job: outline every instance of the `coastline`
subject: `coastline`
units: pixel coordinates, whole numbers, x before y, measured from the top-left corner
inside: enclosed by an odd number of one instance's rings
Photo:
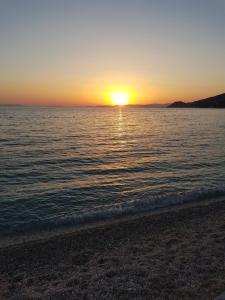
[[[96,210],[70,218],[64,222],[61,221],[56,223],[48,224],[51,226],[46,226],[38,230],[18,231],[17,235],[0,236],[0,249],[4,247],[16,245],[33,241],[41,241],[70,233],[97,227],[103,225],[109,225],[128,220],[131,220],[145,216],[149,216],[162,213],[163,212],[169,212],[175,209],[180,209],[201,205],[206,205],[211,201],[216,202],[225,200],[225,189],[213,189],[211,190],[190,192],[180,196],[174,195],[167,197],[161,197],[153,199],[139,201],[138,203],[132,202],[121,206],[117,205],[111,208]]]
[[[225,290],[225,265],[224,261],[225,243],[225,202],[223,198],[212,201],[203,201],[196,203],[190,203],[139,215],[92,225],[47,238],[8,246],[0,249],[0,267],[1,271],[0,280],[0,299],[166,299],[213,299]]]

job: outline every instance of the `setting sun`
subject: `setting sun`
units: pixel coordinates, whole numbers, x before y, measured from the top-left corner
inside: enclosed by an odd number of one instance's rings
[[[112,103],[115,105],[124,106],[122,105],[127,105],[129,103],[130,95],[128,92],[119,91],[117,92],[112,92],[110,96],[111,96]]]

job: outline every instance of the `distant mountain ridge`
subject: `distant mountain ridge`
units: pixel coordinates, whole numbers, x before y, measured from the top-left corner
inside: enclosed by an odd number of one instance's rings
[[[218,95],[200,100],[195,101],[187,103],[188,102],[177,101],[173,103],[168,106],[170,108],[225,108],[225,93]]]
[[[167,108],[168,106],[168,104],[154,103],[150,104],[127,104],[126,107],[131,108]],[[111,108],[118,107],[118,105],[98,105],[94,107],[105,108],[105,107],[107,108]]]

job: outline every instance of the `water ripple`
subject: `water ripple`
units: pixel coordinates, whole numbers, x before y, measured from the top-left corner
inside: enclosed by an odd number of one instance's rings
[[[119,215],[137,211],[141,208],[150,209],[165,204],[172,205],[176,199],[185,199],[181,197],[184,193],[187,200],[198,195],[218,195],[225,189],[225,110],[194,110],[140,109],[134,108],[112,109],[103,108],[83,109],[8,107],[2,107],[0,113],[1,136],[0,141],[0,235],[15,234],[29,230],[36,230],[40,227],[83,222],[105,217]]]

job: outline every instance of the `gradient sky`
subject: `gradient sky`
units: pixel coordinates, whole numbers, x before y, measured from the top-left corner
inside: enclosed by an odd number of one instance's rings
[[[170,102],[176,100],[188,100],[197,99],[225,92],[225,0],[59,0],[0,0],[0,103],[58,104],[73,105],[106,104],[105,90],[113,86],[125,86],[135,92],[134,103]]]

